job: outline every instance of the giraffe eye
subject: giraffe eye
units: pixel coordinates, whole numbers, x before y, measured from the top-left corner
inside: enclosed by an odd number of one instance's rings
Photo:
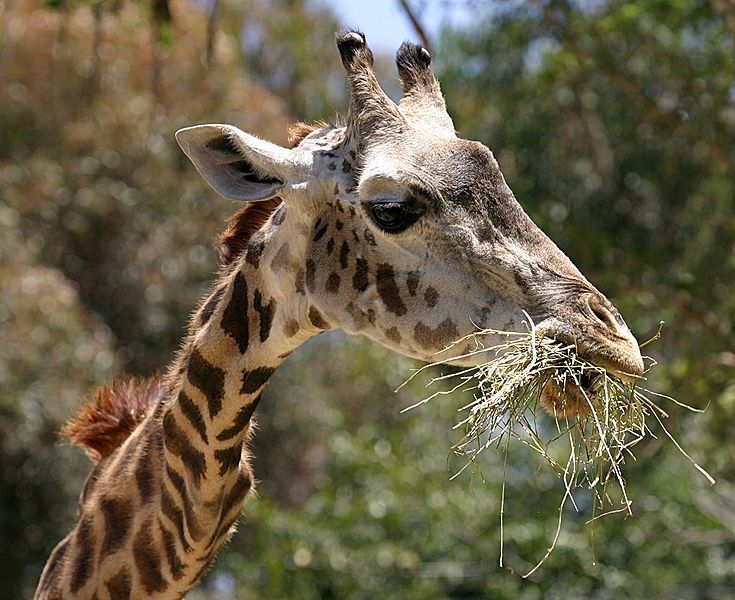
[[[371,204],[370,209],[370,214],[377,225],[386,232],[391,233],[398,233],[403,231],[411,225],[420,217],[421,211],[417,210],[412,202],[400,202],[378,201]]]

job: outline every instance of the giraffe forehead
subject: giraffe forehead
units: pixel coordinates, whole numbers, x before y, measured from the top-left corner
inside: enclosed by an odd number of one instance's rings
[[[498,186],[504,183],[497,163],[490,150],[479,142],[457,139],[419,137],[413,140],[409,135],[408,139],[400,139],[391,144],[372,149],[362,158],[360,187],[370,187],[372,179],[391,181],[402,184],[425,188],[427,195],[435,195],[442,199],[456,197],[455,190],[462,190],[465,197],[474,187],[479,191],[490,185]]]
[[[479,190],[488,184],[495,185],[502,183],[502,177],[497,163],[491,151],[479,142],[463,140],[447,140],[421,149],[416,155],[413,160],[419,167],[425,176],[431,177],[432,182],[443,192],[447,192],[457,188],[469,189],[475,187]],[[442,195],[449,198],[452,194],[442,193]]]

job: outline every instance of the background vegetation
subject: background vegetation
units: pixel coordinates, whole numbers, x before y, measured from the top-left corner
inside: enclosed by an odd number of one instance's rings
[[[448,455],[459,397],[401,415],[400,409],[425,394],[419,384],[393,393],[415,365],[367,342],[329,333],[306,346],[278,373],[259,411],[260,430],[255,445],[260,496],[247,507],[243,526],[191,598],[268,597],[321,598],[723,598],[735,596],[735,292],[735,6],[728,0],[600,0],[593,2],[500,2],[479,6],[471,27],[445,31],[433,41],[435,61],[458,130],[494,149],[508,181],[531,216],[615,302],[641,340],[667,320],[663,340],[651,350],[661,363],[651,385],[707,411],[701,416],[674,409],[668,426],[719,482],[711,488],[664,439],[650,439],[626,467],[633,517],[610,516],[586,527],[591,508],[580,496],[580,513],[569,510],[557,551],[529,581],[519,577],[543,555],[555,528],[561,483],[521,450],[512,454],[508,463],[504,568],[498,567],[501,455],[488,451],[481,462],[485,481],[470,473],[449,483]],[[57,429],[91,385],[122,373],[146,374],[163,369],[176,347],[188,315],[216,268],[210,241],[232,207],[208,190],[172,140],[175,129],[196,122],[230,122],[282,143],[291,120],[326,118],[346,106],[346,91],[332,36],[339,23],[323,5],[302,0],[170,1],[6,0],[0,4],[0,580],[0,598],[29,597],[50,550],[74,522],[76,498],[89,466],[79,451],[58,445]],[[387,73],[393,57],[379,57],[379,68]]]

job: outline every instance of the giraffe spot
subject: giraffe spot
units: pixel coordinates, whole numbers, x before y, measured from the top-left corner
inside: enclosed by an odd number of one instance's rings
[[[337,219],[335,223],[335,226],[338,231],[340,231],[343,229],[344,223],[339,219]],[[340,211],[343,212],[343,210]]]
[[[176,582],[184,575],[184,565],[176,551],[176,542],[172,533],[165,528],[159,516],[158,520],[159,530],[162,538],[167,560],[171,574]]]
[[[326,248],[327,252],[327,256],[332,254],[334,250],[335,244],[334,238],[330,238],[328,242]]]
[[[111,599],[116,600],[128,599],[131,595],[131,578],[127,568],[123,567],[119,572],[107,581],[106,586]]]
[[[198,488],[206,472],[206,460],[204,454],[196,449],[192,446],[188,436],[176,423],[173,413],[167,412],[163,418],[164,445],[167,450],[180,458],[196,486]]]
[[[401,340],[401,336],[398,329],[395,327],[391,327],[385,331],[385,334],[388,339],[395,344],[400,344]]]
[[[422,347],[430,349],[442,348],[447,344],[455,340],[458,336],[458,332],[455,324],[450,318],[447,318],[435,328],[431,328],[420,321],[414,328],[414,338]]]
[[[352,170],[352,166],[351,164],[348,160],[344,159],[342,163],[342,172],[345,173],[350,173]]]
[[[202,327],[208,322],[222,297],[226,288],[223,286],[216,290],[209,298],[204,305],[201,312],[200,323]]]
[[[207,401],[210,417],[214,417],[220,412],[222,405],[222,398],[224,394],[224,379],[225,375],[223,370],[211,364],[203,357],[199,351],[195,349],[191,354],[187,374],[187,378],[189,382],[203,393]]]
[[[284,221],[286,217],[287,211],[287,206],[285,203],[281,203],[272,216],[272,224],[276,226],[280,226]]]
[[[399,288],[395,279],[395,275],[392,265],[385,263],[378,265],[376,280],[379,295],[385,306],[389,311],[399,316],[406,314],[407,310],[406,306],[401,297]]]
[[[350,250],[349,245],[346,240],[343,240],[340,250],[340,254],[339,258],[341,269],[347,269],[349,262],[349,256]]]
[[[224,513],[234,508],[239,508],[252,486],[252,478],[246,473],[241,473],[230,491],[227,495],[223,503]]]
[[[161,509],[162,513],[176,528],[178,536],[177,537],[183,544],[185,552],[191,552],[192,548],[188,543],[185,536],[184,516],[180,508],[177,506],[168,490],[164,487],[161,492]]]
[[[133,552],[134,559],[140,581],[147,593],[156,593],[165,592],[167,585],[161,573],[160,557],[158,550],[151,534],[152,528],[152,524],[149,520],[143,523],[135,538]]]
[[[141,444],[141,455],[137,463],[135,471],[135,477],[142,504],[148,503],[152,498],[157,481],[156,469],[158,465],[153,463],[155,457],[153,453],[159,450],[158,444],[150,444],[146,446]],[[160,441],[160,434],[157,440]]]
[[[105,521],[105,531],[101,549],[101,554],[106,557],[118,550],[123,544],[127,538],[132,520],[132,502],[123,498],[103,498],[100,502],[100,509]]]
[[[368,315],[367,313],[358,307],[352,302],[349,302],[346,308],[348,312],[352,317],[354,321],[354,326],[357,331],[361,330],[365,328],[369,322]]]
[[[351,204],[349,205],[348,206],[349,214],[352,218],[353,217],[356,215],[356,211],[353,205]],[[357,233],[354,231],[353,229],[353,233]]]
[[[233,447],[216,450],[214,453],[215,458],[220,464],[219,475],[222,477],[237,467],[240,462],[243,447],[242,442],[238,442]]]
[[[428,286],[424,294],[424,299],[428,307],[433,308],[435,307],[439,299],[439,295],[436,289],[430,286]]]
[[[239,472],[237,479],[223,500],[222,505],[222,522],[218,530],[218,536],[225,537],[239,515],[245,498],[252,488],[252,474],[249,467]],[[229,513],[233,513],[230,518],[225,518]]]
[[[181,390],[178,396],[178,405],[180,408],[183,415],[184,415],[195,430],[205,445],[208,444],[208,439],[206,431],[206,425],[199,408],[186,393],[185,391]]]
[[[243,372],[242,381],[243,381],[240,393],[243,394],[251,394],[257,391],[266,384],[275,371],[275,369],[271,367],[259,367],[253,370],[247,370]]]
[[[93,558],[96,541],[96,537],[93,528],[93,517],[89,515],[85,515],[80,521],[77,527],[75,535],[75,544],[78,549],[77,555],[72,562],[73,566],[72,574],[70,584],[70,591],[75,594],[84,586],[91,576],[94,571],[94,563]]]
[[[297,268],[294,275],[295,285],[295,290],[298,294],[303,295],[306,293],[305,285],[305,274],[302,268]]]
[[[299,332],[300,328],[299,322],[294,319],[290,319],[285,323],[284,328],[284,334],[288,337],[293,337]]]
[[[420,280],[420,273],[416,270],[408,273],[406,282],[409,293],[412,297],[416,295],[417,290]]]
[[[356,242],[360,243],[360,238],[358,233],[357,230],[353,229],[352,232],[354,238]]]
[[[369,279],[368,275],[369,271],[368,261],[362,258],[356,258],[356,271],[353,277],[353,288],[360,292],[364,292],[367,288],[369,284]]]
[[[265,249],[265,241],[261,234],[258,233],[253,235],[248,246],[246,254],[246,262],[258,270],[259,267],[259,261]]]
[[[316,307],[311,306],[309,310],[308,316],[310,321],[314,327],[325,330],[330,328],[329,324],[325,321],[323,317]]]
[[[328,228],[329,223],[327,222],[320,226],[321,220],[319,220],[316,224],[315,228],[318,228],[313,238],[313,242],[317,242],[323,237],[326,232]]]
[[[371,229],[366,228],[364,231],[364,236],[367,243],[372,246],[377,246],[377,243],[373,234],[370,230]]]
[[[165,471],[167,478],[177,491],[181,499],[181,504],[183,511],[182,516],[191,537],[195,540],[199,540],[203,537],[204,533],[200,526],[193,509],[192,502],[185,482],[183,476],[176,471],[170,463],[166,465]]]
[[[230,538],[231,535],[235,533],[236,529],[236,522],[239,516],[239,512],[235,512],[228,518],[222,521],[217,534],[219,538],[223,540],[223,542]]]
[[[259,339],[262,344],[264,342],[269,338],[275,311],[277,304],[274,298],[267,304],[263,304],[260,290],[256,289],[254,293],[254,297],[253,302],[255,310],[259,313],[260,321]]]
[[[244,431],[251,419],[261,399],[261,395],[258,395],[252,402],[241,408],[229,428],[223,430],[216,436],[218,441],[225,441],[231,439]]]
[[[309,291],[313,293],[315,290],[315,281],[316,265],[312,259],[307,259],[306,264],[306,272],[305,277],[306,285]]]
[[[331,162],[328,164],[328,168],[331,172],[332,171],[336,170],[336,164]]]
[[[245,353],[249,344],[248,292],[247,285],[245,278],[241,272],[237,272],[233,282],[231,299],[222,316],[221,325],[222,329],[231,337],[236,341],[241,354]]]
[[[335,204],[337,208],[340,213],[344,213],[343,205],[341,200],[338,197],[335,202]],[[339,226],[338,229],[341,229],[341,226]]]
[[[341,280],[340,276],[336,273],[331,273],[327,279],[326,286],[326,290],[331,293],[337,293],[341,284]]]

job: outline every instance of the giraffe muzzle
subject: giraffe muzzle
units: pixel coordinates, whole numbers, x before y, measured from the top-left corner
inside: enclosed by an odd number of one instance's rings
[[[559,303],[559,314],[543,320],[538,325],[538,331],[544,335],[573,346],[580,357],[609,372],[619,378],[629,382],[642,376],[645,368],[637,340],[630,331],[618,310],[600,293],[595,290],[581,293],[571,304],[571,310],[566,303]]]

